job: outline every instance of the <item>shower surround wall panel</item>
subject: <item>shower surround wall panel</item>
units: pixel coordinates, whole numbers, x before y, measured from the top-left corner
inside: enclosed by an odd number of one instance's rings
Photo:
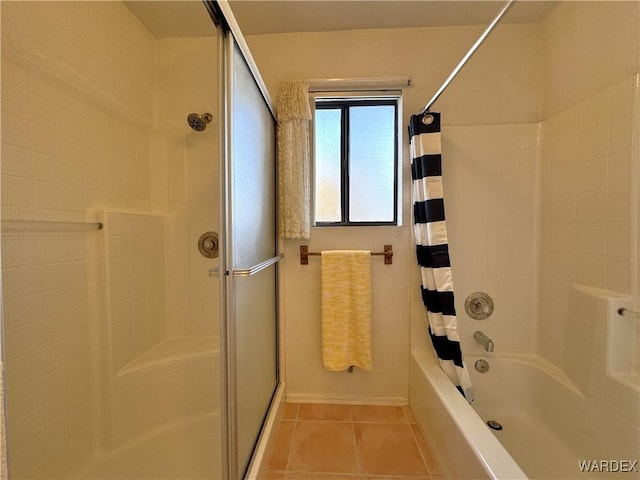
[[[516,124],[473,126],[453,126],[443,129],[443,179],[453,277],[456,293],[456,308],[465,352],[478,355],[484,353],[482,346],[473,340],[473,333],[480,328],[495,341],[495,352],[508,354],[532,351],[534,345],[535,319],[535,262],[536,178],[538,166],[538,124]],[[493,298],[496,308],[490,317],[482,321],[473,320],[465,313],[464,304],[468,294],[483,290]],[[413,295],[413,347],[420,349],[432,348],[422,338],[426,327],[419,296]],[[419,293],[419,276],[412,275],[415,288]]]
[[[149,146],[150,119],[144,119],[152,109],[154,41],[121,3],[59,2],[3,3],[2,9],[2,218],[74,221],[93,220],[86,212],[106,207],[146,210],[151,205],[149,178],[151,167]],[[105,419],[100,417],[100,402],[93,392],[103,390],[105,378],[93,368],[101,364],[103,348],[99,326],[103,324],[100,277],[94,268],[100,257],[98,243],[102,231],[75,235],[41,235],[3,239],[3,271],[7,406],[11,469],[13,477],[65,478],[98,446]],[[59,29],[50,29],[51,24],[61,25]]]
[[[541,183],[541,244],[539,260],[540,309],[537,350],[542,357],[562,369],[586,395],[592,418],[604,428],[618,429],[621,438],[636,442],[640,435],[640,370],[636,358],[627,358],[629,383],[607,365],[608,348],[626,351],[633,357],[633,344],[637,355],[639,326],[634,318],[616,316],[607,323],[607,306],[617,298],[630,298],[638,308],[638,184],[640,173],[640,77],[640,28],[640,5],[636,2],[592,2],[577,4],[566,2],[559,5],[542,24],[543,76],[543,137]],[[626,345],[607,345],[613,338],[611,329],[620,322],[636,322],[635,333],[622,338]]]
[[[638,168],[640,162],[637,140],[632,134],[638,127],[639,76],[635,75],[611,86],[547,119],[543,124],[544,131],[541,229],[542,235],[540,262],[540,312],[538,349],[541,355],[560,367],[587,397],[594,418],[616,425],[620,438],[640,439],[640,372],[637,362],[637,352],[640,339],[637,324],[634,334],[620,340],[636,346],[630,349],[625,345],[612,345],[608,348],[635,351],[636,359],[625,359],[633,364],[627,375],[636,381],[626,382],[611,372],[607,365],[607,343],[617,322],[639,322],[632,317],[617,316],[607,323],[607,303],[626,297],[637,305],[638,283]]]
[[[168,261],[167,289],[173,294],[168,297],[169,318],[167,327],[169,336],[192,336],[197,335],[218,336],[219,328],[219,279],[206,276],[208,269],[218,264],[220,260],[204,258],[197,249],[197,240],[206,231],[220,231],[220,206],[219,199],[220,179],[218,143],[220,120],[217,115],[218,67],[212,56],[217,50],[217,38],[198,37],[158,39],[156,48],[158,129],[155,139],[159,154],[166,159],[168,188],[167,209],[169,213],[168,226]],[[189,112],[206,112],[213,113],[214,117],[203,132],[195,132],[187,127],[186,116]]]
[[[172,438],[197,439],[219,451],[218,384],[218,281],[208,277],[204,259],[197,257],[196,230],[216,230],[219,219],[216,193],[218,189],[216,118],[206,131],[198,134],[188,129],[185,119],[189,111],[215,110],[217,77],[214,38],[155,40],[121,2],[19,2],[2,5],[2,219],[97,221],[104,210],[112,213],[105,230],[80,234],[2,236],[7,408],[11,471],[16,478],[77,478],[149,476],[219,477],[220,460],[196,445],[189,450],[208,460],[198,463],[194,455],[182,468],[167,454],[165,467],[145,471],[145,443],[119,443],[172,422],[184,430],[164,438],[148,437],[159,451],[171,451]],[[100,455],[86,463],[102,449],[122,445],[115,457]],[[104,263],[103,236],[110,236],[110,258]],[[197,417],[208,431],[191,421]],[[122,463],[110,465],[113,457]]]

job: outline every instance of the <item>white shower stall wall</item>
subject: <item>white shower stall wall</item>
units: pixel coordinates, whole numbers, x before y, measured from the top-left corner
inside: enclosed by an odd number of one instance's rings
[[[156,478],[220,476],[218,321],[218,281],[208,277],[208,270],[217,260],[199,257],[196,241],[201,233],[219,228],[217,118],[202,133],[189,130],[185,119],[189,112],[217,111],[217,36],[212,22],[211,37],[156,40],[121,2],[17,2],[2,5],[2,220],[104,221],[104,230],[83,233],[3,234],[2,248],[7,420],[11,473],[17,478],[77,478],[150,476]],[[172,445],[181,438],[192,447],[189,455],[174,456]],[[152,449],[162,453],[163,462],[153,461]]]

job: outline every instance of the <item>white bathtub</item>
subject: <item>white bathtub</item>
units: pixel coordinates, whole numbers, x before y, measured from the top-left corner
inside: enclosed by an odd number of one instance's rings
[[[559,371],[535,356],[507,358],[487,356],[490,367],[488,373],[480,374],[474,369],[475,357],[465,358],[473,382],[476,400],[471,407],[459,393],[440,369],[437,361],[431,352],[414,352],[412,362],[410,402],[444,478],[487,478],[505,480],[528,478],[553,479],[640,478],[640,474],[632,469],[632,461],[639,460],[638,442],[624,432],[624,423],[615,418],[595,418],[593,404]],[[619,468],[632,470],[604,473],[595,471],[581,472],[579,461],[603,460],[608,462],[604,468]],[[485,424],[489,420],[497,420],[504,428],[500,431],[492,430]]]
[[[526,479],[527,477],[504,447],[494,436],[484,422],[453,385],[440,367],[434,355],[430,352],[413,352],[412,357],[410,403],[413,412],[436,462],[442,478],[459,479]]]

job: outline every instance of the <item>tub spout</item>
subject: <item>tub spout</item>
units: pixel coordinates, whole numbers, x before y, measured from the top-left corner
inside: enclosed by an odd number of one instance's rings
[[[476,331],[474,334],[474,339],[483,346],[484,349],[488,352],[493,352],[494,348],[494,344],[493,340],[486,335],[481,331]]]

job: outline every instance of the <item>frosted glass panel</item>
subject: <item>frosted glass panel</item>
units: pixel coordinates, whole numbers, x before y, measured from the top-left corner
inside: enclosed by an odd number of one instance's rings
[[[315,113],[315,211],[315,217],[317,222],[341,222],[341,109],[318,109]]]
[[[241,54],[236,45],[233,65],[232,116],[232,147],[233,164],[231,174],[232,181],[234,241],[233,250],[234,269],[248,268],[274,256],[276,235],[275,224],[275,122]]]
[[[246,270],[276,256],[276,204],[275,121],[238,47],[234,44],[232,67],[231,156],[229,168],[231,183],[230,211],[233,220],[230,231],[233,270]],[[228,319],[230,344],[235,352],[235,385],[230,385],[233,400],[231,410],[235,420],[235,430],[238,477],[242,478],[250,459],[277,384],[276,315],[276,266],[272,266],[247,277],[231,276],[231,314]]]
[[[276,280],[275,265],[249,277],[239,277],[235,279],[236,303],[237,392],[238,457],[240,472],[249,462],[253,448],[269,406],[273,392],[277,383],[276,362]]]
[[[385,106],[350,107],[349,145],[349,221],[356,222],[378,221],[394,221],[394,183],[395,167],[394,163],[395,135],[395,107]]]

